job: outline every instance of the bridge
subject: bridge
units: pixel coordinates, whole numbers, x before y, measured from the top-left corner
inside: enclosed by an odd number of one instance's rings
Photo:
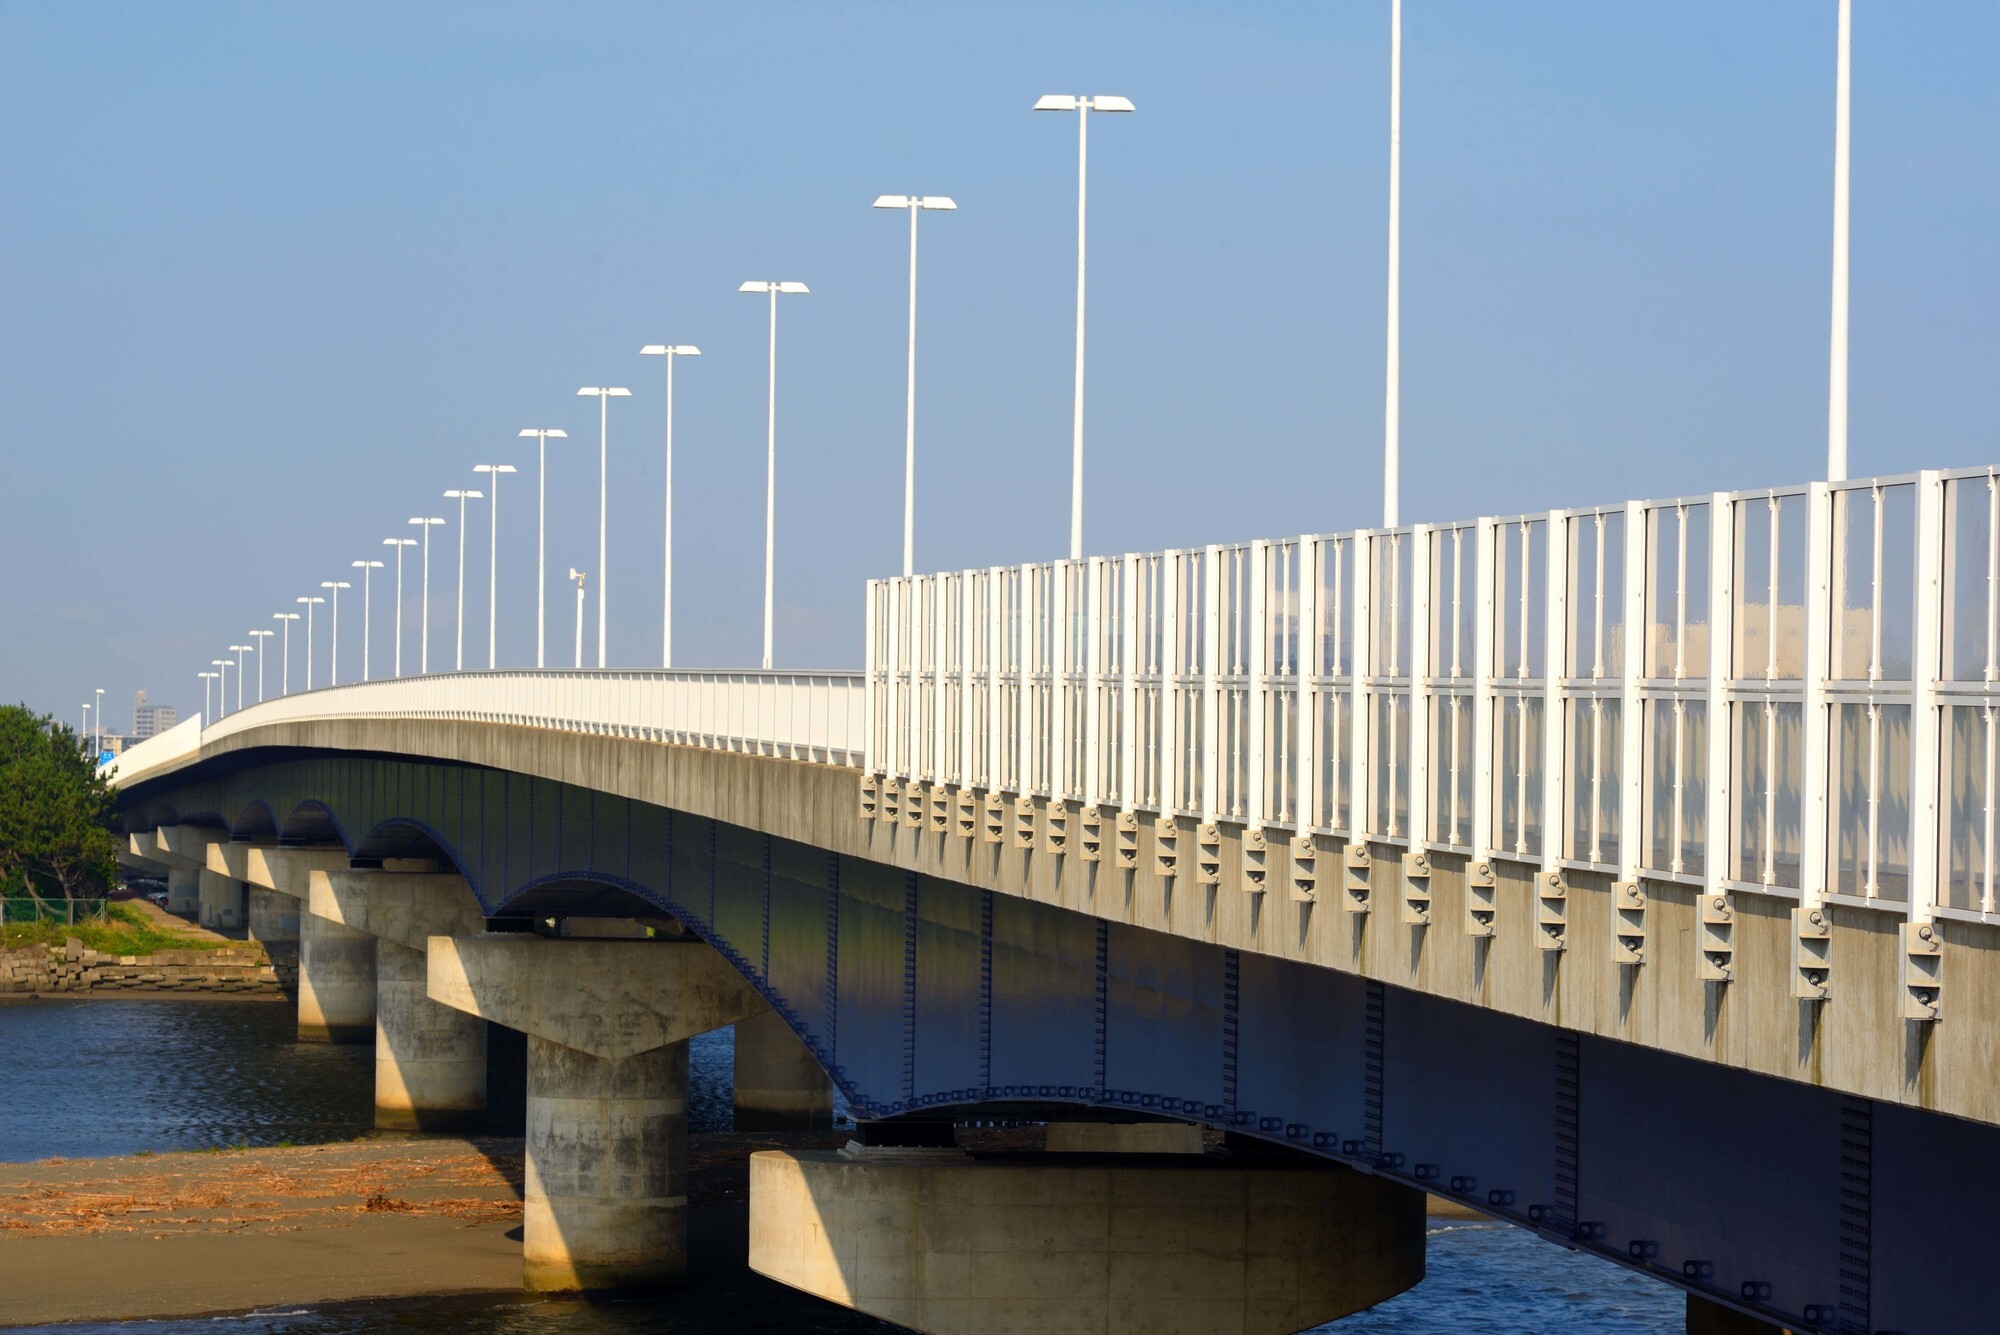
[[[668,1278],[682,1269],[686,1038],[739,1021],[739,1108],[783,1121],[823,1122],[836,1085],[861,1128],[845,1155],[758,1155],[752,1166],[752,1264],[779,1279],[923,1330],[1292,1330],[1366,1307],[1422,1278],[1423,1192],[1447,1197],[1687,1290],[1690,1330],[1967,1330],[1984,1309],[1983,1225],[2000,1183],[1995,835],[2000,697],[2000,468],[1905,476],[871,581],[863,672],[477,671],[327,688],[184,724],[116,760],[129,858],[168,870],[177,902],[301,949],[301,1037],[376,1042],[378,1121],[421,1128],[458,1125],[483,1107],[486,1021],[530,1035],[526,1283],[563,1288]],[[965,1156],[954,1124],[1033,1119],[1083,1155]]]

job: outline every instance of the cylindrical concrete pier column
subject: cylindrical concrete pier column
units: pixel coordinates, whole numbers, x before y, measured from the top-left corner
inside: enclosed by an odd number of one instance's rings
[[[199,914],[200,882],[201,873],[197,869],[173,867],[168,870],[166,911],[195,920]]]
[[[307,1042],[358,1043],[375,1040],[376,980],[376,941],[371,935],[309,912],[300,916],[300,976],[298,1000],[298,1039]]]
[[[469,1130],[483,1125],[486,1095],[486,1021],[428,999],[426,953],[382,938],[376,941],[376,1033],[375,1126],[386,1129],[432,1131]]]
[[[829,1130],[832,1124],[832,1084],[814,1056],[776,1011],[768,1010],[751,1019],[737,1022],[734,1029],[734,1126],[737,1131]]]
[[[214,931],[241,930],[245,925],[245,885],[230,878],[205,868],[199,871],[199,925]]]
[[[688,1045],[684,1040],[616,1061],[596,1057],[531,1034],[528,1040],[526,1165],[524,1199],[525,1287],[541,1291],[652,1286],[681,1281],[686,1275],[686,1129]]]

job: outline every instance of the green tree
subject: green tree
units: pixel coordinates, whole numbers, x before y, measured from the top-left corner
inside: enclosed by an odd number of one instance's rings
[[[73,728],[21,706],[0,706],[0,893],[18,894],[25,890],[47,897],[51,891],[68,900],[105,895],[117,879],[113,789],[100,775]]]

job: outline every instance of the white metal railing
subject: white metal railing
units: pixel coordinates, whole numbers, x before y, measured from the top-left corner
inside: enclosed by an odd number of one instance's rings
[[[870,581],[868,774],[888,778],[1468,854],[1551,870],[1582,869],[1738,891],[2000,920],[2000,467],[1692,497],[1512,517]]]
[[[203,726],[196,718],[119,756],[109,772],[119,782],[132,784],[161,766],[199,751],[200,745],[267,724],[297,721],[376,718],[461,720],[591,733],[846,766],[860,765],[864,750],[864,677],[858,672],[611,670],[590,671],[509,670],[442,674],[330,687],[269,699]]]

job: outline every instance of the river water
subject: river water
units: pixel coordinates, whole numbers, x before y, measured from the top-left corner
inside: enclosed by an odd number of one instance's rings
[[[372,1047],[296,1044],[292,1007],[274,1002],[119,998],[0,1003],[0,1162],[127,1155],[135,1152],[348,1139],[368,1131],[372,1117]],[[1594,1258],[1561,1249],[1509,1225],[1433,1220],[1425,1283],[1386,1304],[1322,1329],[1332,1335],[1428,1335],[1432,1332],[1531,1332],[1535,1335],[1680,1335],[1684,1303],[1677,1291]],[[738,1335],[764,1331],[891,1332],[895,1329],[755,1281],[764,1288],[729,1292],[726,1301],[555,1302],[516,1295],[340,1304],[222,1318],[24,1328],[66,1335],[294,1335],[678,1335],[726,1328]],[[696,1131],[726,1131],[730,1120],[731,1042],[724,1030],[694,1041],[691,1054],[690,1125]],[[0,1243],[0,1282],[4,1282],[5,1249]]]

